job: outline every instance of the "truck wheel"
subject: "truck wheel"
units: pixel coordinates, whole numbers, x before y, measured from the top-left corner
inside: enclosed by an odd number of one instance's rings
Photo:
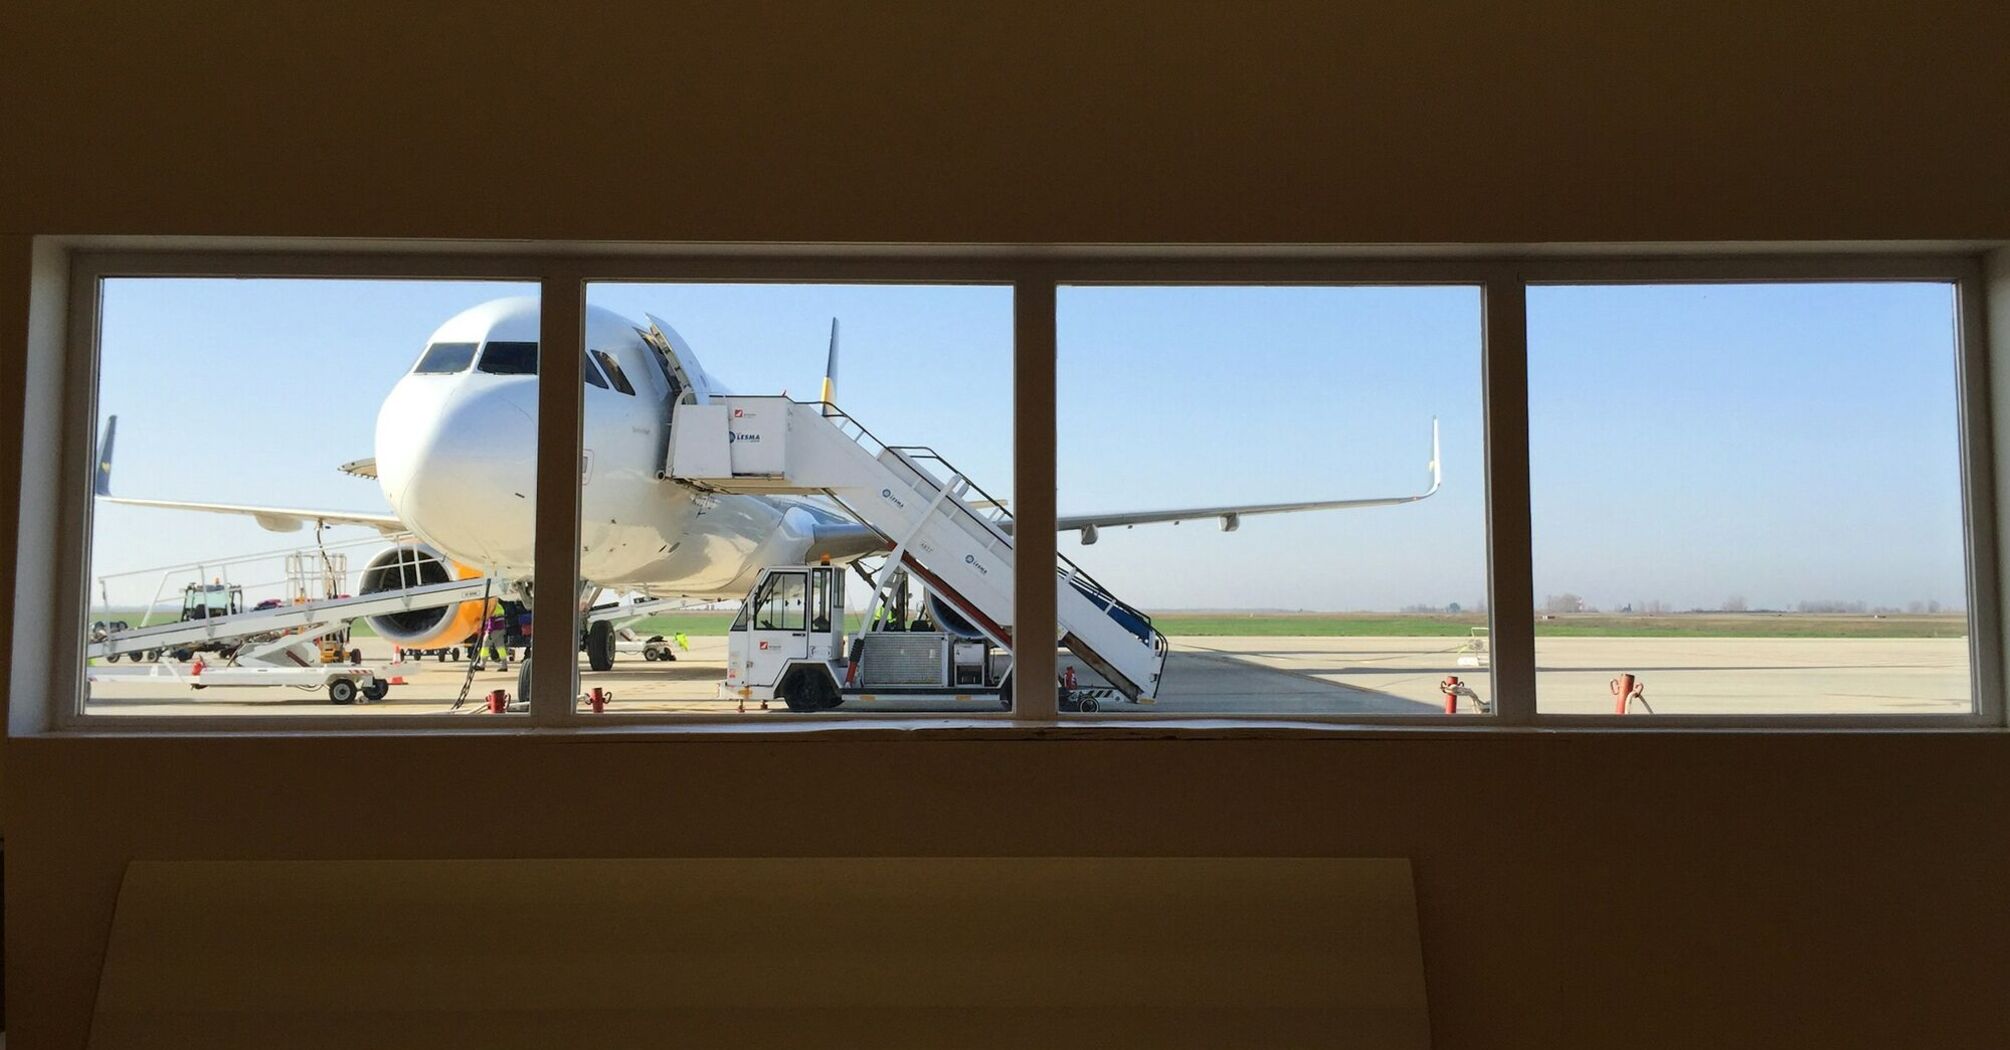
[[[109,663],[117,663],[120,658],[120,654],[117,652],[110,652],[106,658]]]
[[[778,691],[788,708],[795,712],[813,712],[834,709],[842,704],[842,697],[828,674],[812,668],[798,667],[786,675]]]
[[[173,650],[172,657],[179,662],[187,662],[192,659],[194,654],[192,650],[184,648]]]
[[[517,681],[517,692],[514,699],[519,702],[528,702],[531,693],[532,681],[531,659],[527,654],[519,666]]]
[[[611,622],[603,620],[592,624],[587,633],[587,653],[590,668],[598,673],[611,670],[614,664],[614,639]]]
[[[329,683],[327,690],[330,701],[338,705],[346,705],[354,702],[358,693],[357,687],[353,680],[346,678],[337,678]]]
[[[1092,713],[1099,710],[1099,702],[1093,697],[1083,698],[1079,705],[1079,711],[1087,713]]]
[[[387,696],[391,687],[389,682],[383,679],[374,679],[371,684],[363,688],[362,695],[371,702],[381,701]]]
[[[1013,709],[1013,679],[1009,673],[1000,683],[998,687],[998,696],[1001,706],[1004,710],[1009,711]]]

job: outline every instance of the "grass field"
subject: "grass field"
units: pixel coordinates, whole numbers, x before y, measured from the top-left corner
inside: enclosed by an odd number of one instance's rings
[[[1730,614],[1694,613],[1665,615],[1566,614],[1536,621],[1537,637],[1926,638],[1959,638],[1967,635],[1967,620],[1961,615],[1900,615],[1890,616],[1763,613]],[[1345,636],[1462,637],[1487,624],[1484,615],[1406,615],[1363,613],[1301,613],[1173,612],[1153,615],[1153,624],[1170,636]]]
[[[1873,616],[1868,615],[1767,613],[1693,613],[1665,615],[1568,614],[1536,621],[1537,637],[1961,638],[1967,635],[1967,619],[1959,614]],[[1294,613],[1214,611],[1177,611],[1153,614],[1153,624],[1172,637],[1243,636],[1464,637],[1487,622],[1484,614],[1428,615],[1361,613]],[[730,611],[706,611],[652,616],[631,626],[643,637],[680,631],[692,636],[723,636],[734,617]],[[368,626],[358,621],[351,634],[356,637],[370,637]],[[855,612],[847,620],[855,631],[860,619]],[[95,612],[93,619],[116,618]]]
[[[1558,637],[1740,637],[1763,638],[1958,638],[1967,636],[1967,620],[1961,615],[1899,615],[1895,616],[1772,614],[1697,614],[1659,616],[1576,614],[1536,622],[1536,635]],[[1259,636],[1464,637],[1488,622],[1483,615],[1411,615],[1360,613],[1181,612],[1153,613],[1153,624],[1169,636]],[[723,635],[733,618],[723,611],[656,616],[634,626],[644,635],[682,630],[691,635]]]

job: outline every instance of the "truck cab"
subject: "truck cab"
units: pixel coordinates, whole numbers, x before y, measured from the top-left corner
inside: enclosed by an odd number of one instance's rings
[[[782,699],[792,712],[831,710],[852,699],[865,704],[879,699],[977,701],[999,699],[1010,706],[1005,690],[1010,655],[987,640],[944,631],[925,620],[909,620],[907,575],[896,569],[869,604],[863,629],[847,643],[844,567],[821,563],[766,568],[756,581],[727,634],[727,673],[721,695],[741,699]]]
[[[218,583],[208,584],[190,584],[185,587],[181,618],[184,622],[237,614],[243,612],[243,594],[241,586]]]

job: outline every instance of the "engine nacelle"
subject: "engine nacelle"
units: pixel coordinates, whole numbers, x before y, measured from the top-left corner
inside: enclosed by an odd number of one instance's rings
[[[943,631],[967,639],[975,639],[983,637],[983,633],[964,616],[950,603],[931,593],[926,597],[926,605],[930,619]]]
[[[403,648],[428,649],[459,645],[479,631],[488,603],[475,599],[451,605],[408,610],[369,617],[364,621],[381,637]],[[371,594],[480,576],[479,572],[449,560],[430,547],[420,544],[400,544],[378,554],[363,569],[358,594]]]

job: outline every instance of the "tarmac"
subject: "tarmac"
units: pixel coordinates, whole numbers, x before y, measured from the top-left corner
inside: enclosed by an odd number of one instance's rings
[[[1966,712],[1970,705],[1967,641],[1947,639],[1543,638],[1537,644],[1539,707],[1546,713],[1611,714],[1616,704],[1609,685],[1620,672],[1636,675],[1654,712],[1668,714],[1938,714]],[[1156,704],[1117,702],[1103,707],[1109,715],[1443,715],[1440,681],[1456,674],[1486,700],[1493,694],[1486,666],[1456,638],[1283,637],[1175,637]],[[336,706],[322,692],[280,687],[190,689],[167,681],[94,682],[87,713],[395,716],[446,713],[467,686],[463,713],[484,712],[483,698],[493,689],[516,690],[516,667],[469,672],[465,663],[427,661],[403,665],[404,681],[381,702]],[[610,672],[580,671],[581,691],[596,687],[613,692],[608,711],[738,715],[738,701],[717,698],[726,655],[724,637],[700,637],[674,662],[647,662],[637,653],[622,653]],[[926,706],[849,702],[842,710],[958,714],[998,710],[994,699]],[[384,643],[368,639],[359,645],[368,660],[389,660]],[[1082,687],[1099,684],[1093,674],[1064,652],[1061,663],[1075,666]],[[1459,714],[1475,714],[1475,705],[1465,700]]]

